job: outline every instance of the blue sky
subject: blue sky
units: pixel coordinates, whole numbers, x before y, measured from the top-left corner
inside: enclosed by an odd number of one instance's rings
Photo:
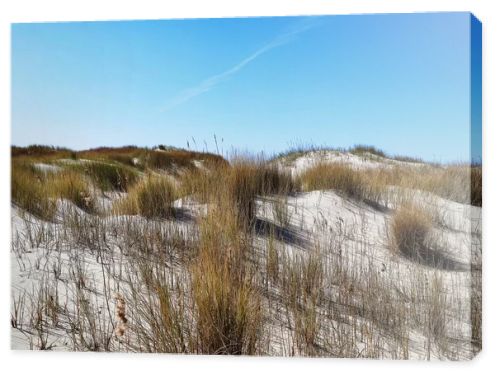
[[[18,24],[12,25],[12,143],[16,145],[49,144],[81,149],[92,147],[129,145],[152,146],[160,143],[182,147],[195,146],[215,150],[214,133],[226,151],[232,147],[242,150],[271,153],[282,151],[297,142],[346,147],[356,144],[374,145],[391,153],[422,157],[434,161],[468,160],[470,150],[470,15],[466,13],[430,13],[420,14],[178,20]]]

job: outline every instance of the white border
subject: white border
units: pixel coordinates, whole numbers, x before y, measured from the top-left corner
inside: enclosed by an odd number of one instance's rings
[[[0,242],[1,270],[0,323],[2,360],[1,373],[5,375],[68,373],[72,375],[106,374],[110,375],[173,374],[241,374],[255,375],[264,374],[301,375],[363,372],[367,374],[429,374],[451,372],[456,375],[487,372],[495,366],[500,354],[497,337],[500,333],[499,297],[500,281],[500,246],[498,225],[499,193],[500,158],[494,153],[495,143],[500,141],[499,95],[500,39],[499,41],[500,13],[496,11],[495,1],[425,0],[338,0],[274,0],[194,0],[170,1],[90,0],[84,1],[42,0],[3,0],[0,5],[0,130],[0,170],[2,174],[0,188]],[[306,359],[210,357],[121,354],[91,354],[24,352],[10,352],[9,315],[10,290],[9,269],[10,233],[9,170],[10,138],[10,23],[17,22],[177,18],[341,14],[414,12],[416,11],[472,11],[483,24],[483,164],[484,170],[483,249],[484,287],[483,352],[471,362],[445,363],[327,359]]]

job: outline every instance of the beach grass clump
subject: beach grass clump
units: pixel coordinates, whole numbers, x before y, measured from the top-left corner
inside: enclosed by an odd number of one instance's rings
[[[257,170],[256,172],[259,195],[265,196],[268,195],[287,195],[296,189],[296,185],[290,172],[280,170],[278,166],[274,164],[269,165],[269,164],[262,163],[257,166]]]
[[[12,163],[12,182],[11,187],[12,201],[27,211],[34,215],[46,220],[52,220],[57,210],[56,199],[66,199],[70,201],[78,207],[88,212],[95,212],[95,202],[90,184],[83,175],[75,171],[65,170],[55,172],[51,171],[40,171],[33,164],[23,161],[16,161]]]
[[[219,165],[214,165],[213,168],[207,169],[194,169],[185,171],[179,178],[179,191],[184,196],[192,196],[200,202],[205,203],[213,202],[220,193],[220,187],[224,186],[222,183],[227,175],[227,166]]]
[[[335,163],[324,163],[322,162],[310,168],[300,175],[298,179],[304,191],[323,190],[334,190],[347,197],[373,204],[380,204],[385,194],[386,187],[385,182],[381,179],[375,179],[372,173],[357,170],[345,164]]]
[[[224,185],[229,201],[234,205],[235,211],[239,221],[244,227],[249,225],[255,220],[256,210],[256,206],[255,201],[257,197],[271,195],[286,195],[294,189],[293,181],[290,174],[280,171],[277,167],[267,165],[261,162],[247,161],[239,161],[233,164],[226,177]]]
[[[53,174],[47,178],[47,186],[51,197],[69,200],[79,208],[88,212],[94,212],[96,209],[96,205],[94,196],[92,192],[91,185],[84,175],[74,171],[68,170],[64,170]]]
[[[414,205],[407,204],[398,208],[393,217],[390,227],[393,241],[393,249],[397,252],[413,259],[420,258],[420,254],[425,251],[428,245],[429,237],[432,226],[432,216],[424,210]]]
[[[116,163],[100,162],[93,161],[82,164],[71,166],[75,169],[80,170],[91,178],[98,188],[104,191],[110,191],[112,190],[124,192],[136,182],[138,178],[138,173],[133,168]]]
[[[370,154],[385,158],[387,157],[386,153],[382,150],[370,145],[354,145],[353,147],[349,149],[349,152],[359,155],[366,154]]]
[[[221,211],[217,208],[206,217],[202,219],[200,225],[200,236],[198,254],[192,269],[192,287],[195,306],[197,327],[198,348],[201,353],[210,354],[230,354],[235,355],[244,354],[251,355],[256,353],[262,326],[261,305],[259,295],[254,286],[247,259],[251,248],[251,240],[245,236],[236,219],[229,211]]]
[[[22,147],[14,146],[11,147],[11,156],[14,158],[24,157],[27,158],[50,159],[61,158],[69,158],[72,152],[70,149],[45,145],[34,144],[26,147]]]
[[[45,220],[52,220],[56,211],[56,207],[55,203],[51,198],[47,188],[45,175],[39,171],[31,164],[17,161],[13,161],[11,165],[11,200],[17,205],[31,214],[36,216]]]
[[[225,208],[238,218],[238,222],[244,227],[248,227],[254,221],[256,208],[255,201],[259,196],[276,195],[286,195],[295,189],[294,181],[289,173],[280,171],[277,167],[268,165],[263,162],[252,160],[240,159],[235,161],[230,166],[222,163],[212,164],[210,169],[199,169],[185,172],[181,177],[180,189],[184,195],[192,195],[200,201]]]
[[[160,151],[152,151],[147,154],[146,164],[149,168],[157,170],[172,170],[179,168],[188,168],[188,169],[193,167],[192,162],[188,154],[173,154],[162,150]]]
[[[194,298],[197,314],[197,328],[200,352],[207,354],[229,354],[234,355],[245,354],[250,355],[256,353],[257,345],[261,322],[259,301],[257,295],[249,282],[236,279],[229,267],[228,263],[218,264],[215,260],[202,258],[197,264],[193,271],[193,284]]]
[[[233,206],[239,223],[244,227],[248,227],[254,219],[256,210],[255,199],[260,192],[260,190],[262,182],[258,180],[259,174],[257,167],[247,163],[238,163],[232,167],[227,176],[225,184],[227,199]]]
[[[149,168],[155,170],[162,170],[177,173],[181,170],[191,170],[196,168],[195,160],[205,165],[209,166],[213,164],[227,164],[223,157],[214,154],[197,152],[174,148],[163,148],[165,149],[151,150],[146,153],[144,157],[145,165]]]
[[[140,215],[146,218],[153,219],[165,219],[171,217],[174,213],[172,204],[176,196],[175,188],[168,178],[161,176],[148,175],[131,188],[127,196],[119,201],[114,205],[114,209],[118,214],[131,215]]]

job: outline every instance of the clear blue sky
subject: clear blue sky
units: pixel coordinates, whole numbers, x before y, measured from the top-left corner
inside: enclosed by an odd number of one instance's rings
[[[209,150],[214,150],[213,134],[223,140],[224,149],[235,148],[252,151],[279,152],[296,142],[345,147],[360,143],[374,145],[391,153],[410,155],[437,161],[468,160],[470,147],[470,15],[466,13],[216,19],[67,23],[13,24],[12,29],[12,144],[21,146],[36,143],[71,147],[76,149],[134,144],[144,146],[163,144],[185,147],[188,140],[193,148],[192,136],[201,150],[206,140]]]

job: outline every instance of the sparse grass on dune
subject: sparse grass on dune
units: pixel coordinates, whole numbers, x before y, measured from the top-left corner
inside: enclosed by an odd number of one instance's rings
[[[353,146],[349,148],[345,148],[326,146],[320,146],[312,144],[306,144],[298,143],[287,150],[276,155],[272,160],[293,160],[308,153],[325,153],[329,152],[340,153],[350,153],[361,156],[371,155],[377,157],[396,160],[397,161],[415,163],[423,163],[423,160],[419,158],[401,155],[391,155],[374,146],[361,144]]]
[[[364,201],[373,204],[380,204],[385,192],[385,185],[376,179],[370,179],[364,171],[356,170],[347,165],[335,163],[331,164],[325,163],[320,163],[315,166],[307,170],[302,174],[298,178],[303,190],[307,191],[318,190],[335,190],[344,195],[351,198]]]
[[[113,190],[125,192],[138,180],[138,175],[137,171],[130,167],[115,163],[90,161],[85,163],[69,166],[70,169],[86,174],[93,180],[97,187],[103,191],[108,191]]]
[[[115,213],[129,215],[140,215],[148,218],[155,219],[170,218],[173,214],[173,209],[172,204],[175,199],[175,188],[171,182],[165,177],[159,176],[148,175],[129,190],[128,196],[116,202],[113,209]]]
[[[230,166],[223,164],[213,165],[211,170],[204,170],[190,171],[181,176],[181,191],[187,195],[195,195],[200,201],[218,205],[224,202],[230,203],[232,212],[236,215],[242,226],[248,227],[255,218],[255,200],[258,196],[275,195],[286,195],[295,190],[295,184],[290,174],[279,170],[276,166],[267,164],[261,161],[254,160],[238,159]]]
[[[391,159],[397,160],[395,161],[414,163],[424,163],[423,159],[422,158],[406,156],[402,155],[395,155],[391,157],[393,158]]]
[[[443,198],[460,203],[481,206],[482,202],[481,185],[482,187],[482,172],[480,167],[476,167],[465,164],[454,164],[441,166],[423,165],[418,167],[400,166],[389,169],[385,169],[383,173],[386,184],[411,189],[416,189],[432,193]]]
[[[11,151],[11,156],[14,158],[24,157],[37,158],[67,158],[71,157],[72,153],[70,149],[58,147],[43,145],[32,145],[25,147],[20,147],[12,146]]]
[[[383,151],[382,150],[369,145],[356,145],[347,150],[354,154],[363,154],[367,153],[381,157],[386,158],[388,158],[387,154]]]
[[[225,161],[223,158],[217,155],[209,153],[204,153],[189,151],[182,149],[168,149],[166,150],[156,150],[148,151],[144,158],[145,158],[145,165],[151,169],[166,170],[177,173],[179,169],[191,169],[195,168],[194,161],[202,161],[208,163],[224,163]]]
[[[466,270],[443,267],[441,260],[409,263],[404,258],[416,260],[438,255],[446,244],[466,239],[449,227],[441,238],[432,203],[443,201],[414,191],[419,190],[464,200],[478,190],[480,201],[481,169],[470,172],[466,166],[413,166],[388,162],[389,168],[356,168],[350,165],[319,163],[295,178],[272,162],[255,157],[235,158],[229,163],[218,157],[204,159],[195,153],[163,147],[158,150],[131,147],[118,150],[102,148],[77,155],[86,161],[60,163],[57,169],[33,165],[46,157],[20,156],[12,160],[12,201],[40,217],[55,215],[58,199],[70,200],[85,211],[70,208],[57,217],[58,225],[35,220],[13,221],[17,231],[12,235],[13,271],[24,283],[36,269],[36,289],[13,296],[11,327],[26,334],[33,348],[50,349],[52,333],[59,336],[53,346],[80,351],[118,351],[208,354],[396,358],[459,359],[468,358],[470,336],[462,328],[472,320],[472,341],[481,343],[480,298],[472,296],[471,317],[466,310],[470,304],[461,289],[467,279]],[[109,189],[121,191],[107,215],[98,215],[93,195]],[[316,200],[316,194],[291,195],[292,192],[329,189],[353,200]],[[383,213],[357,204],[354,200],[385,206]],[[187,216],[175,215],[174,199],[187,196],[195,198],[176,202]],[[150,154],[166,155],[156,166],[147,163]],[[460,206],[443,203],[436,211]],[[273,227],[268,231],[260,231],[262,222]],[[135,167],[132,157],[141,159],[142,167]],[[123,181],[123,176],[131,171],[133,176]],[[171,166],[177,166],[177,174],[170,173]],[[202,160],[202,167],[189,167]]]
[[[437,166],[424,164],[417,166],[396,166],[365,169],[357,169],[345,164],[320,162],[301,174],[298,178],[303,191],[331,189],[352,198],[365,201],[369,203],[385,206],[388,201],[387,188],[391,186],[408,189],[415,189],[432,193],[440,197],[461,203],[482,206],[482,171],[480,166],[471,166],[464,164]]]
[[[117,162],[123,165],[140,170],[144,170],[144,164],[139,162],[144,159],[147,152],[146,149],[135,146],[125,146],[116,148],[104,147],[96,148],[77,152],[76,154],[78,158],[83,159],[102,162]]]
[[[100,148],[87,151],[78,152],[78,157],[101,162],[107,162],[115,165],[120,164],[122,168],[128,167],[129,171],[140,170],[165,171],[178,176],[182,172],[196,170],[195,161],[199,161],[204,166],[211,169],[213,165],[228,164],[223,158],[214,154],[190,151],[182,149],[176,149],[172,148],[161,150],[134,147],[133,146],[120,148]]]

